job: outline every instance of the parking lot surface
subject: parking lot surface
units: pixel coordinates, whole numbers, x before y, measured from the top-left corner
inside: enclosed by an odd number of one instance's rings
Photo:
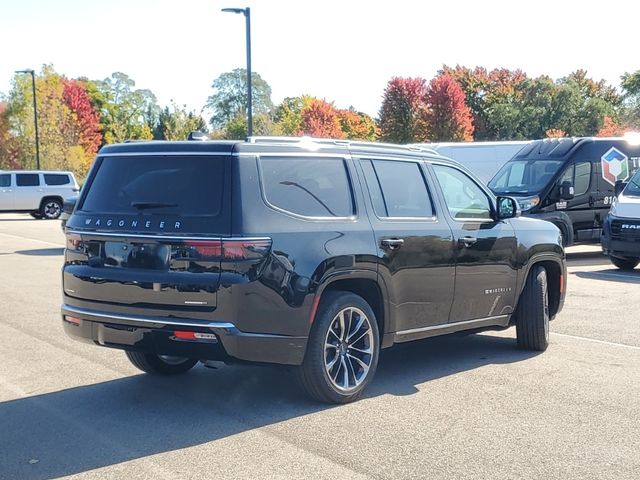
[[[625,273],[614,268],[595,246],[569,248],[568,296],[563,312],[552,322],[551,346],[541,355],[515,349],[515,330],[467,336],[452,336],[401,345],[382,352],[377,376],[363,399],[347,406],[328,406],[308,401],[285,368],[226,366],[214,370],[199,366],[183,377],[155,378],[138,372],[121,352],[78,343],[64,336],[59,316],[61,268],[64,240],[58,221],[36,221],[25,215],[0,215],[0,329],[0,479],[96,478],[159,479],[245,478],[444,479],[636,479],[640,477],[640,271]]]

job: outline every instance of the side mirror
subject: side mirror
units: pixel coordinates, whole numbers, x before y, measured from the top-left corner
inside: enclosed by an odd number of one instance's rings
[[[518,202],[514,198],[510,197],[497,197],[497,219],[504,219],[513,218],[519,216],[521,212]]]
[[[615,196],[618,196],[624,189],[627,185],[627,182],[624,182],[620,180],[618,180],[615,182],[614,191]]]
[[[574,197],[574,187],[572,183],[573,182],[566,180],[568,181],[563,181],[561,185],[560,186],[560,198],[563,200],[572,200]]]

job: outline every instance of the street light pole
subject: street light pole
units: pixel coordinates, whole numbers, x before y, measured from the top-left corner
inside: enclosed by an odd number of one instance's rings
[[[243,8],[226,8],[222,9],[223,12],[227,12],[239,14],[241,13],[244,15],[246,24],[246,48],[247,92],[247,135],[251,138],[253,130],[252,99],[252,83],[251,60],[251,49],[250,16],[250,7]]]
[[[38,125],[37,106],[36,94],[35,77],[35,73],[33,69],[24,69],[26,70],[16,71],[16,73],[27,73],[31,75],[32,84],[34,117],[35,135],[36,157],[36,166],[37,170],[40,170],[40,162],[39,139]]]

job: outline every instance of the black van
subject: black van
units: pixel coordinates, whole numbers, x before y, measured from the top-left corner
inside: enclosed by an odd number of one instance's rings
[[[526,146],[501,168],[488,185],[495,194],[513,196],[518,200],[525,215],[551,221],[561,230],[565,247],[576,241],[600,240],[602,226],[615,195],[615,183],[626,181],[640,165],[640,141],[631,136],[622,138],[566,138],[537,140]]]

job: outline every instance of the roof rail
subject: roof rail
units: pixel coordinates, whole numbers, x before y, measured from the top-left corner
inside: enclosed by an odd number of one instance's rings
[[[409,145],[386,143],[366,141],[340,139],[320,138],[305,136],[300,137],[272,136],[254,136],[246,138],[248,143],[279,143],[308,145],[309,144],[332,145],[351,147],[365,147],[381,149],[408,150],[418,152],[422,152],[439,155],[435,150],[417,145]]]

